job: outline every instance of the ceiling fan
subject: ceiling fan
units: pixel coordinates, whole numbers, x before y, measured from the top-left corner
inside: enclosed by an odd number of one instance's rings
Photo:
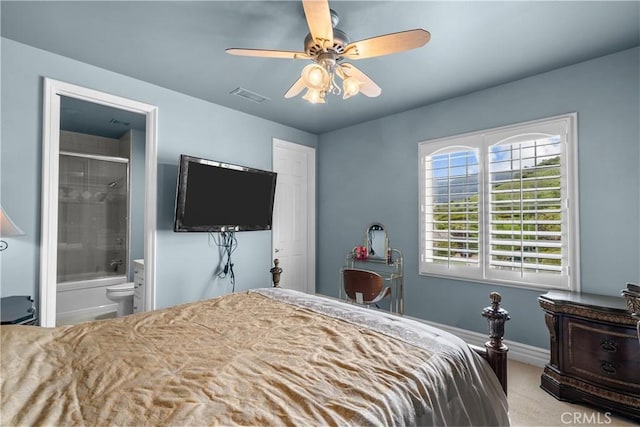
[[[339,20],[338,14],[329,7],[328,0],[302,0],[305,15],[310,32],[306,37],[304,43],[304,52],[255,49],[233,48],[226,49],[227,53],[235,55],[287,59],[307,59],[313,61],[302,70],[301,76],[284,95],[285,98],[293,98],[306,88],[308,90],[302,98],[312,103],[325,103],[325,94],[330,93],[336,95],[343,94],[343,100],[360,93],[369,97],[378,97],[381,93],[381,88],[365,74],[353,65],[342,60],[355,60],[376,57],[421,47],[430,40],[430,33],[423,29],[416,29],[383,35],[351,43],[346,33],[335,27]],[[336,76],[342,79],[342,89],[336,84]]]

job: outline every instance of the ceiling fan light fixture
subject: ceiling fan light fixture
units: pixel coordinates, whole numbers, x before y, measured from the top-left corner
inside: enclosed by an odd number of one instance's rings
[[[352,96],[357,95],[360,91],[360,85],[363,83],[357,79],[353,77],[346,77],[343,81],[343,99],[347,99]]]
[[[327,70],[320,64],[315,63],[307,65],[303,69],[301,75],[304,85],[311,91],[319,91],[326,90],[331,81],[331,77]]]
[[[258,49],[234,48],[227,49],[226,52],[233,55],[289,59],[307,59],[315,62],[304,67],[300,76],[284,95],[287,99],[295,97],[306,87],[307,91],[302,98],[313,103],[325,103],[325,97],[328,93],[337,96],[342,95],[345,100],[359,93],[370,98],[380,96],[382,90],[371,78],[351,64],[341,61],[378,57],[422,47],[429,41],[431,36],[429,32],[420,28],[381,35],[353,42],[342,30],[335,28],[339,20],[338,14],[330,8],[328,0],[301,0],[309,31],[304,40],[304,52]],[[336,81],[336,76],[344,80],[341,87]]]
[[[324,98],[324,92],[320,90],[318,90],[308,89],[303,98],[304,99],[313,104],[323,104],[326,102]]]

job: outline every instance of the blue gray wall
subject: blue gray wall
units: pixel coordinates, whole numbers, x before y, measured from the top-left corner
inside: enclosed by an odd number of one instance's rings
[[[512,311],[512,319],[507,326],[507,339],[540,347],[548,347],[548,335],[537,300],[541,292],[500,286],[443,279],[418,275],[418,142],[571,112],[578,112],[578,145],[580,218],[581,284],[583,292],[618,295],[628,281],[640,282],[640,202],[639,195],[640,175],[639,48],[630,50],[380,119],[321,135],[319,143],[318,264],[318,291],[337,296],[336,275],[348,251],[363,240],[366,224],[379,221],[388,227],[391,245],[402,250],[405,256],[405,301],[407,314],[436,322],[485,333],[486,325],[479,313],[488,303],[488,293],[495,289],[502,294],[505,307]]]
[[[627,281],[640,281],[640,207],[639,52],[638,48],[326,134],[317,136],[241,113],[153,85],[2,38],[1,85],[1,150],[0,201],[27,236],[8,239],[10,246],[0,257],[0,295],[24,294],[37,295],[40,232],[42,77],[46,76],[133,99],[158,106],[158,175],[157,304],[161,307],[221,294],[230,290],[229,283],[212,277],[218,258],[217,249],[205,234],[175,234],[172,227],[178,157],[181,152],[270,170],[272,136],[318,148],[318,232],[317,287],[319,292],[337,296],[339,271],[348,250],[363,241],[365,225],[375,221],[387,224],[392,245],[405,251],[405,290],[406,310],[409,315],[484,333],[487,327],[478,314],[487,303],[490,290],[500,290],[513,318],[508,325],[508,339],[547,348],[548,336],[536,298],[541,292],[418,276],[418,170],[417,145],[420,141],[571,112],[578,112],[581,271],[583,291],[617,296]],[[239,250],[234,254],[238,290],[269,282],[271,236],[269,232],[248,232],[239,234]]]
[[[216,279],[213,274],[219,258],[218,249],[204,233],[176,233],[172,232],[176,180],[179,155],[183,153],[270,170],[272,165],[272,137],[316,147],[317,136],[213,104],[144,82],[2,38],[1,45],[1,150],[0,201],[11,217],[26,232],[25,236],[7,239],[10,247],[0,256],[0,295],[38,295],[42,138],[42,78],[49,77],[158,106],[158,221],[157,244],[157,306],[161,307],[221,294],[232,290],[228,280]],[[239,246],[234,255],[236,290],[270,284],[271,252],[271,233],[267,231],[238,233]]]

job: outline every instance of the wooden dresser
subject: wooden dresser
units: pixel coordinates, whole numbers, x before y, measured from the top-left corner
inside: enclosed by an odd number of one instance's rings
[[[550,362],[545,366],[541,379],[541,387],[558,399],[573,402],[584,402],[598,407],[606,411],[640,420],[640,343],[636,328],[636,321],[627,310],[624,298],[599,295],[552,291],[539,297],[539,304],[545,312],[545,320],[550,336]]]

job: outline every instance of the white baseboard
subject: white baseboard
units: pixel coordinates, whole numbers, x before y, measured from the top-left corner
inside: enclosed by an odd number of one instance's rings
[[[509,346],[509,353],[508,358],[517,361],[539,367],[543,368],[550,359],[550,351],[546,349],[541,348],[513,341],[504,340],[505,345]],[[430,325],[455,335],[462,339],[469,344],[477,345],[482,347],[489,339],[488,333],[483,334],[459,328],[411,317],[413,319]]]

